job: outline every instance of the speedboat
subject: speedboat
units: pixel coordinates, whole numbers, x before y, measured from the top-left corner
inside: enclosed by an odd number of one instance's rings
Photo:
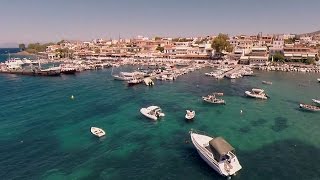
[[[147,108],[141,108],[140,111],[143,115],[151,119],[156,121],[159,118],[165,116],[165,115],[162,111],[160,107],[156,106],[151,106]]]
[[[263,84],[272,85],[272,82],[268,81],[262,81]]]
[[[306,104],[302,104],[301,102],[300,107],[301,108],[305,110],[311,111],[315,111],[314,112],[320,111],[320,107]]]
[[[320,84],[320,78],[317,79]]]
[[[186,112],[185,118],[188,120],[190,120],[194,118],[195,116],[195,111],[187,110],[186,109],[187,114]]]
[[[265,94],[263,89],[252,89],[252,91],[245,91],[245,94],[250,97],[261,99],[268,99],[268,96]]]
[[[201,98],[206,102],[214,104],[225,104],[225,101],[223,99],[219,99],[214,96],[216,95],[207,95],[209,96],[205,96]]]
[[[197,150],[198,153],[205,162],[217,172],[221,175],[226,176],[231,176],[236,174],[242,167],[239,162],[236,155],[235,154],[235,150],[224,138],[220,137],[212,137],[205,135],[202,133],[195,132],[194,130],[189,131],[191,138],[193,144]]]
[[[101,137],[105,135],[105,131],[100,128],[96,127],[91,127],[91,133],[98,137]]]
[[[312,99],[313,102],[320,105],[320,100],[314,99]]]

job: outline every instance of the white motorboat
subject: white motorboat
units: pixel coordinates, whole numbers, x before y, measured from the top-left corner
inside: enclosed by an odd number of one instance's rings
[[[313,102],[320,105],[320,100],[314,99],[312,99]]]
[[[214,96],[216,95],[207,95],[209,96],[205,96],[201,98],[206,102],[214,104],[226,104],[224,100],[223,99],[219,99]]]
[[[320,78],[317,79],[320,84]]]
[[[135,78],[126,82],[129,84],[127,85],[132,86],[138,84],[139,84],[144,80],[141,79]]]
[[[186,110],[186,113],[185,118],[188,120],[190,120],[194,118],[195,116],[195,111]]]
[[[133,73],[125,72],[121,72],[117,75],[111,75],[113,76],[115,80],[125,81],[129,81],[133,79],[134,79],[134,75],[136,74]]]
[[[98,137],[101,137],[105,135],[105,131],[100,128],[96,127],[91,127],[91,133]]]
[[[242,167],[239,162],[236,155],[235,154],[234,149],[226,140],[221,137],[212,137],[205,135],[202,133],[195,132],[194,130],[189,131],[191,138],[193,144],[197,150],[197,151],[203,160],[217,172],[221,175],[226,176],[231,176],[236,174]]]
[[[317,112],[320,111],[320,107],[307,104],[302,104],[301,102],[300,107],[301,108],[305,110]]]
[[[263,89],[252,89],[252,91],[245,91],[245,94],[250,97],[261,99],[268,99],[268,96],[265,94]]]
[[[165,116],[165,115],[162,111],[160,107],[156,106],[151,106],[147,108],[141,108],[140,111],[143,115],[153,120],[156,120],[161,117]]]
[[[142,72],[121,72],[117,75],[111,75],[113,76],[115,80],[125,81],[129,81],[134,79],[137,78],[142,78],[144,77],[144,73]]]

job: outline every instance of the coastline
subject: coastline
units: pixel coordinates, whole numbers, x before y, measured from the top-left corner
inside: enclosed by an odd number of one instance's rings
[[[12,53],[12,55],[25,56],[34,56],[37,54],[30,53],[26,51],[18,51],[20,52]]]

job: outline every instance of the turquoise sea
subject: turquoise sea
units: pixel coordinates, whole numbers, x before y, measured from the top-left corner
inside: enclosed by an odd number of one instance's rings
[[[190,142],[188,131],[192,128],[225,138],[234,146],[243,169],[232,179],[245,180],[258,180],[297,179],[316,180],[320,179],[320,114],[301,111],[298,107],[299,102],[311,103],[311,98],[320,98],[320,84],[316,80],[320,75],[314,74],[270,72],[257,71],[256,76],[233,80],[216,80],[203,75],[211,69],[203,69],[180,77],[174,82],[157,82],[153,88],[142,85],[127,87],[125,83],[113,80],[111,76],[111,68],[97,71],[88,71],[73,75],[57,77],[37,77],[0,74],[0,124],[0,179],[40,179],[47,180],[76,179],[219,179],[227,179],[220,176],[202,160]],[[159,105],[167,115],[159,122],[152,122],[141,115],[138,109],[152,105]],[[202,102],[200,97],[216,91],[224,92],[227,105],[217,106]],[[272,99],[266,101],[244,98],[244,91],[255,87],[264,88]],[[102,127],[106,132],[106,137],[99,139],[90,134],[90,126]],[[189,122],[184,120],[185,110],[190,108],[196,111],[195,121]],[[273,85],[262,85],[261,80],[273,81]],[[127,66],[114,71],[127,70],[134,68]],[[75,99],[71,100],[70,95],[74,95]]]

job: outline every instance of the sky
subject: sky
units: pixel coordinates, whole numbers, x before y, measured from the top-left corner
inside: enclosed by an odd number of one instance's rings
[[[151,37],[154,36],[187,37],[213,35],[221,32],[232,35],[239,34],[256,34],[260,32],[264,34],[277,33],[304,33],[320,30],[320,0],[0,0],[0,47],[7,47],[18,43],[47,42],[56,42],[62,39],[73,40],[91,40],[97,38],[131,38],[140,35]]]

